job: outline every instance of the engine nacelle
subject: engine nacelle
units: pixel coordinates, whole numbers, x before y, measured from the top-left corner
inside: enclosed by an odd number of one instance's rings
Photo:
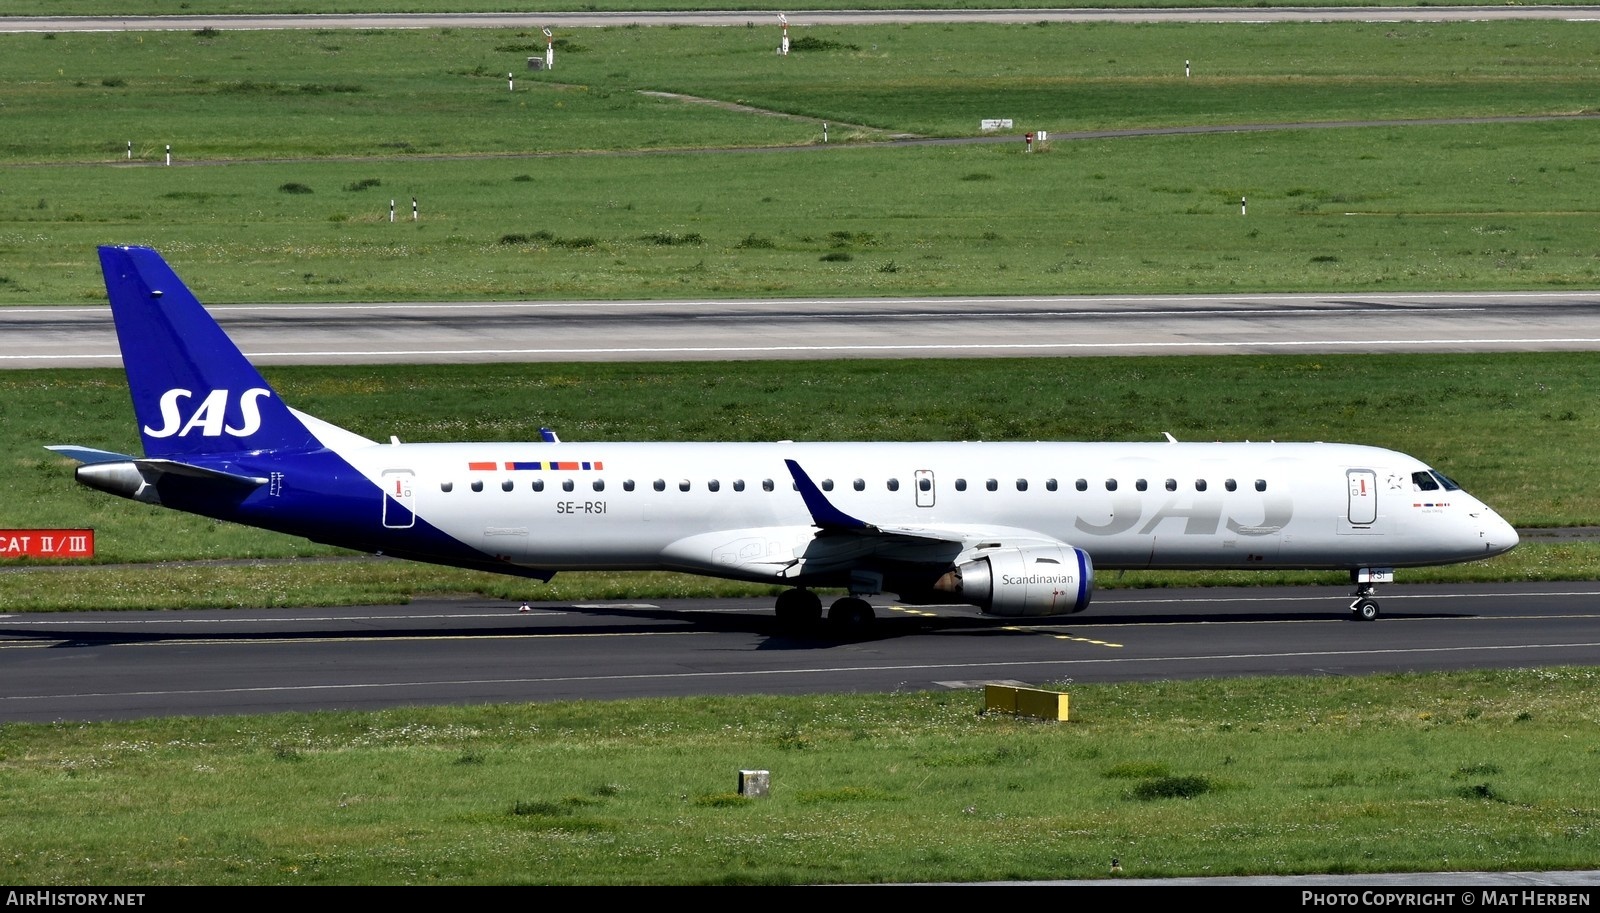
[[[1082,611],[1089,604],[1093,587],[1093,568],[1090,556],[1083,550],[1068,546],[1032,546],[998,549],[958,566],[940,578],[933,588],[976,606],[986,613],[1006,617],[1032,617],[1070,614]]]

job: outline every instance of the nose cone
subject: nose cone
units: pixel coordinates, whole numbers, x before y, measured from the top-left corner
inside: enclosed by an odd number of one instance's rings
[[[1484,544],[1486,557],[1502,554],[1510,551],[1519,544],[1520,539],[1515,529],[1496,512],[1486,506],[1474,514],[1479,521],[1480,536]]]

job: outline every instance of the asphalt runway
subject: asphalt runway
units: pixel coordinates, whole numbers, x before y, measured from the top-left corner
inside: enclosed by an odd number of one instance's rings
[[[259,364],[449,363],[1113,355],[1555,351],[1600,349],[1600,292],[1596,291],[1553,292],[1243,295],[688,300],[678,301],[231,305],[208,308],[247,354]],[[118,367],[121,363],[108,307],[103,306],[0,307],[0,368]]]
[[[0,722],[39,722],[464,704],[703,695],[790,694],[976,689],[985,683],[1090,683],[1271,675],[1349,676],[1391,672],[1595,664],[1600,657],[1600,583],[1506,585],[1392,585],[1379,589],[1385,615],[1376,622],[1350,621],[1346,587],[1107,590],[1080,616],[1024,622],[984,617],[965,607],[901,607],[880,598],[876,630],[862,639],[784,634],[775,625],[770,600],[687,600],[651,603],[536,604],[525,614],[513,603],[486,600],[422,601],[405,606],[173,612],[89,612],[0,615]]]

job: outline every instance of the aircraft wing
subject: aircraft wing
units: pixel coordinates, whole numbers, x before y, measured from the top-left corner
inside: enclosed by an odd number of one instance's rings
[[[981,550],[1004,547],[1065,546],[1059,540],[1033,530],[994,526],[936,525],[913,527],[872,524],[843,512],[833,504],[795,460],[785,461],[814,521],[811,541],[796,551],[792,566],[779,576],[791,577],[829,572],[853,566],[865,560],[917,565],[945,566],[965,561]]]
[[[1058,540],[1033,530],[989,525],[892,526],[872,523],[846,513],[833,504],[797,462],[788,459],[787,466],[812,518],[812,525],[735,528],[697,534],[673,542],[660,553],[665,563],[688,571],[754,579],[799,581],[846,576],[857,569],[888,568],[932,570],[952,567],[984,551],[1001,548],[1066,547]]]

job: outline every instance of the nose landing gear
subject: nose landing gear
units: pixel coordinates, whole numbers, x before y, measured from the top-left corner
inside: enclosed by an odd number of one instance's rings
[[[1380,610],[1378,602],[1366,597],[1372,591],[1369,586],[1364,593],[1358,590],[1357,598],[1352,602],[1350,609],[1354,620],[1367,621],[1375,620],[1379,615]]]
[[[1379,604],[1372,598],[1377,582],[1393,582],[1393,569],[1358,568],[1351,571],[1351,578],[1356,587],[1354,598],[1350,605],[1353,620],[1364,621],[1376,620],[1380,613]]]

